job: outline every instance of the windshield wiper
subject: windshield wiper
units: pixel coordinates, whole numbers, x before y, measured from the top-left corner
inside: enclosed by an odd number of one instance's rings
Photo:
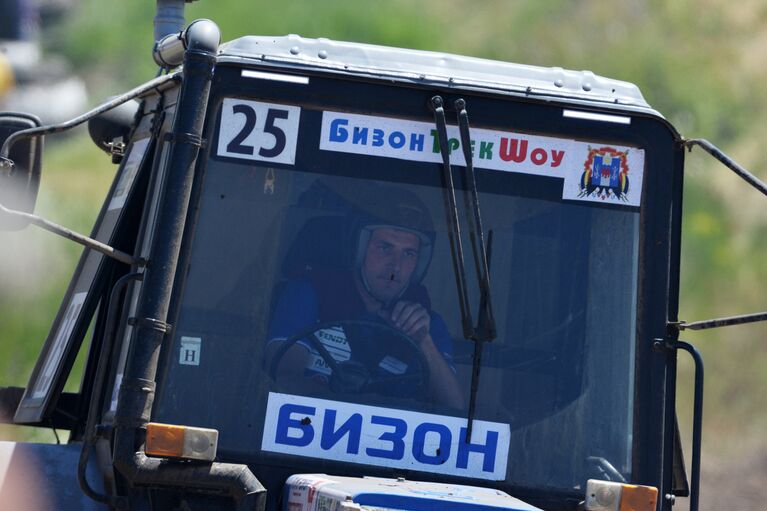
[[[434,114],[440,151],[443,162],[442,182],[449,241],[457,289],[464,338],[471,340],[474,336],[474,329],[466,286],[465,268],[463,251],[457,207],[451,167],[445,114],[443,104],[443,99],[439,96],[434,96],[431,100],[431,104]]]
[[[496,338],[497,334],[493,312],[490,291],[489,268],[489,253],[492,242],[492,230],[489,235],[486,247],[485,242],[473,163],[468,116],[465,99],[457,99],[455,103],[458,119],[461,144],[466,163],[464,177],[466,186],[469,190],[469,194],[464,193],[466,212],[469,225],[469,234],[472,245],[476,273],[480,288],[480,305],[475,335],[475,340],[482,341],[490,341]],[[471,212],[474,218],[468,218]]]
[[[473,324],[466,285],[465,266],[450,158],[443,98],[435,95],[431,100],[431,105],[434,115],[443,167],[442,178],[451,253],[456,281],[464,338],[475,342],[474,349],[466,441],[470,442],[476,405],[476,398],[479,381],[483,343],[493,340],[497,335],[493,313],[490,289],[488,251],[492,241],[492,234],[488,240],[488,246],[486,250],[471,150],[470,134],[466,102],[462,99],[456,100],[454,104],[457,114],[462,148],[465,160],[464,187],[468,189],[464,194],[465,213],[468,219],[470,239],[474,258],[476,275],[480,290],[480,300],[477,325]]]

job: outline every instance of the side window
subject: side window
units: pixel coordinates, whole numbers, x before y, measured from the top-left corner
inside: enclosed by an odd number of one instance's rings
[[[99,297],[95,291],[110,261],[100,253],[85,249],[82,255],[64,300],[52,327],[43,349],[43,355],[39,358],[14,419],[15,422],[35,423],[43,420],[54,397],[62,389],[74,359],[95,311]],[[138,173],[151,150],[151,138],[143,138],[133,142],[118,172],[114,183],[94,227],[92,237],[111,246],[121,222],[125,217],[124,208],[127,198],[133,190]]]

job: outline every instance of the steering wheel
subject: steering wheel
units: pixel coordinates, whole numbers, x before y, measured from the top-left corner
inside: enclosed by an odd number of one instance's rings
[[[269,372],[270,377],[275,380],[279,364],[289,349],[299,341],[304,340],[315,350],[332,371],[329,382],[330,389],[337,393],[365,393],[369,392],[386,395],[397,395],[420,398],[426,396],[429,388],[430,372],[425,356],[413,339],[394,327],[382,322],[363,320],[336,320],[316,324],[302,330],[285,340],[275,353],[272,359]],[[320,333],[333,328],[342,329],[350,349],[350,359],[340,362],[334,358],[320,338]],[[386,372],[386,366],[395,368]]]

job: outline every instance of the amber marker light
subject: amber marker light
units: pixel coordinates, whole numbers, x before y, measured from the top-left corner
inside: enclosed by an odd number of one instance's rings
[[[654,487],[596,480],[588,480],[586,490],[585,511],[655,511],[657,502],[658,489]]]
[[[213,461],[216,457],[218,434],[218,430],[157,423],[148,423],[146,432],[145,453],[150,456]]]

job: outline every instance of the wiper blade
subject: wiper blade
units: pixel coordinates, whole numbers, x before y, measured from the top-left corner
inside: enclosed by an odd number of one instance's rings
[[[457,289],[464,338],[473,339],[475,335],[466,286],[465,268],[459,221],[449,153],[446,119],[444,109],[443,99],[439,96],[434,96],[431,100],[431,105],[434,115],[443,166],[442,178],[445,209],[451,253]]]
[[[492,242],[492,235],[489,236],[487,249],[485,243],[478,197],[471,144],[469,123],[465,100],[459,99],[454,102],[457,113],[461,144],[465,161],[465,184],[470,193],[464,193],[467,217],[472,214],[474,218],[468,220],[476,273],[480,288],[480,305],[478,313],[478,320],[473,339],[475,343],[472,367],[472,376],[466,437],[466,443],[470,442],[474,417],[475,413],[483,347],[483,343],[495,339],[497,335],[490,292],[489,267],[489,257],[488,253]]]
[[[473,222],[469,218],[469,233],[472,246],[477,277],[480,287],[480,307],[475,335],[475,340],[482,341],[489,341],[495,339],[497,335],[491,300],[490,289],[488,252],[491,239],[488,240],[488,248],[486,249],[483,230],[472,155],[469,123],[465,100],[459,98],[455,103],[458,119],[461,144],[465,159],[465,181],[470,193],[464,194],[466,209],[466,215],[473,214]]]
[[[485,245],[471,149],[470,133],[465,99],[458,99],[454,104],[458,117],[458,122],[462,148],[465,160],[464,184],[469,193],[464,193],[465,213],[467,217],[477,279],[480,290],[480,301],[477,327],[473,325],[466,286],[465,268],[451,164],[443,99],[439,96],[434,96],[431,101],[443,165],[443,187],[452,258],[456,280],[464,337],[475,342],[472,369],[472,373],[466,442],[470,442],[476,406],[477,393],[479,381],[483,343],[493,340],[497,335],[493,312],[490,289],[488,253],[492,242],[492,232],[489,237],[487,249]]]

